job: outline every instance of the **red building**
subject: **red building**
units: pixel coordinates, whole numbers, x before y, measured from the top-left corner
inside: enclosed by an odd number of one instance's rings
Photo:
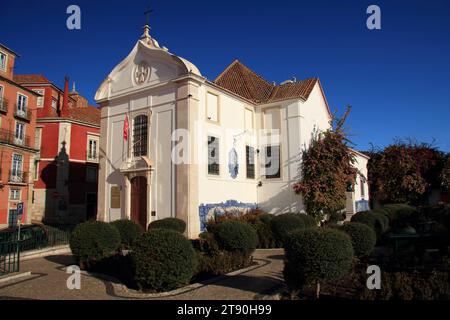
[[[0,228],[17,224],[17,204],[22,202],[24,206],[22,218],[22,223],[30,223],[32,218],[30,213],[32,205],[32,196],[33,182],[31,173],[33,169],[34,160],[37,153],[35,142],[36,106],[39,94],[27,88],[15,81],[13,72],[15,60],[18,56],[15,52],[0,44]]]
[[[81,222],[87,219],[96,217],[97,203],[97,182],[99,155],[100,109],[88,105],[88,101],[76,92],[74,87],[69,93],[68,77],[65,81],[64,91],[41,75],[32,75],[15,75],[14,80],[23,86],[42,95],[37,101],[36,143],[39,153],[34,166],[34,187],[32,203],[32,212],[33,220],[48,223],[69,224]]]

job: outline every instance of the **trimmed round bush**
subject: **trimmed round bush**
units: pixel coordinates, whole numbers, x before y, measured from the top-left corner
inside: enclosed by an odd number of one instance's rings
[[[437,221],[437,222],[448,230],[450,230],[450,204],[446,204],[444,205],[438,205],[433,207],[431,211],[430,218],[435,221]]]
[[[361,257],[368,256],[373,250],[375,246],[376,242],[376,235],[373,229],[366,225],[361,223],[354,222],[350,222],[344,224],[340,229],[350,236],[352,243],[353,249],[356,256]]]
[[[257,235],[255,230],[249,224],[239,221],[232,220],[228,220],[217,224],[213,231],[215,237],[220,247],[221,248],[228,251],[237,251],[245,253],[251,253],[256,249],[258,241]]]
[[[271,228],[275,238],[278,242],[283,244],[287,239],[288,235],[293,231],[297,229],[302,229],[306,228],[304,220],[300,216],[299,214],[291,213],[286,213],[274,217],[271,221]]]
[[[376,215],[381,225],[382,232],[386,232],[389,228],[390,224],[389,219],[386,212],[384,210],[380,209],[374,209],[376,210],[372,210],[371,212]]]
[[[158,220],[151,222],[148,226],[148,230],[155,229],[167,229],[179,232],[180,233],[184,233],[186,229],[186,224],[183,220],[176,218],[163,218],[165,219]]]
[[[121,243],[121,239],[119,231],[114,227],[106,222],[96,221],[87,221],[89,222],[82,223],[76,226],[72,233],[69,241],[71,250],[73,254],[79,262],[82,268],[87,268],[91,267],[92,263],[99,261],[116,253],[119,248]]]
[[[251,226],[256,230],[258,238],[258,248],[275,248],[280,247],[275,238],[271,226],[271,221],[274,217],[274,215],[266,213],[262,213],[262,214],[258,216],[258,221]]]
[[[165,229],[153,229],[143,234],[135,243],[132,249],[131,256],[136,283],[142,289],[148,289],[156,291],[165,291],[175,289],[185,284],[189,283],[197,267],[197,257],[190,241],[177,231]]]
[[[417,209],[413,207],[406,204],[389,204],[382,207],[386,214],[389,219],[391,226],[396,229],[402,228],[410,226],[415,226],[419,219],[419,215]]]
[[[275,248],[279,247],[279,246],[273,234],[270,224],[270,222],[266,223],[260,221],[253,225],[253,227],[257,233],[258,241],[258,248]]]
[[[303,214],[298,214],[298,215],[303,221],[305,228],[316,227],[318,225],[316,221],[311,215]]]
[[[275,217],[273,214],[266,213],[259,215],[259,221],[266,224],[269,224],[271,220]]]
[[[119,232],[121,237],[121,243],[123,247],[128,248],[133,245],[133,244],[136,240],[143,232],[142,227],[136,223],[130,220],[116,220],[110,223],[110,224],[116,228]]]
[[[199,250],[202,252],[212,255],[218,252],[219,250],[219,246],[215,238],[213,233],[209,232],[202,232],[199,236],[198,243],[199,241]]]
[[[328,222],[332,224],[337,224],[337,223],[342,221],[345,220],[344,215],[340,212],[333,212],[329,215]]]
[[[364,212],[359,212],[353,216],[352,215],[351,222],[356,222],[364,224],[368,226],[374,230],[377,236],[377,239],[380,239],[382,234],[385,232],[384,227],[384,222],[383,218],[381,218],[380,214],[374,213],[371,211],[362,211]]]
[[[350,237],[345,233],[334,228],[310,228],[303,230],[298,230],[291,233],[285,247],[285,265],[283,273],[286,283],[291,289],[302,289],[304,285],[325,281],[338,279],[346,275],[351,269],[353,257],[353,250]]]

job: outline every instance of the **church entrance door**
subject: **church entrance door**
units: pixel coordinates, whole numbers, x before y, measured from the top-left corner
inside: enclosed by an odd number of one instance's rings
[[[139,224],[145,231],[147,228],[147,178],[140,176],[131,179],[131,220]]]

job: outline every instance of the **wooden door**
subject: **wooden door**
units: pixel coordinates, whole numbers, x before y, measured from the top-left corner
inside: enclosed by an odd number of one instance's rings
[[[147,228],[147,178],[140,176],[138,177],[134,177],[131,181],[131,220],[141,225],[144,230],[148,229]]]

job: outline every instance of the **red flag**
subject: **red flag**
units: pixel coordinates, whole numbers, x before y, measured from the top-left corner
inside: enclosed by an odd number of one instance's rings
[[[128,134],[129,126],[128,117],[126,114],[125,118],[123,130],[123,136],[124,140],[127,140],[128,138]]]

